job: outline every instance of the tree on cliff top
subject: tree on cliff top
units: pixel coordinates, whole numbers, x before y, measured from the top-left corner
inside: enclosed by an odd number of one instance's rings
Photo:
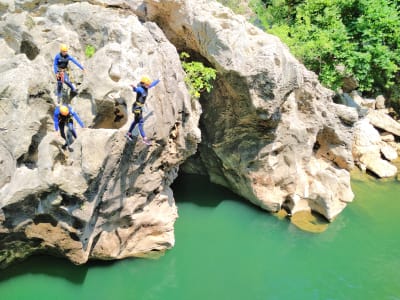
[[[279,36],[289,47],[292,53],[310,69],[318,74],[321,82],[328,87],[335,90],[340,86],[344,76],[353,76],[359,81],[359,90],[368,96],[375,96],[380,93],[398,102],[400,97],[400,1],[392,0],[251,0],[252,6],[267,32]],[[344,65],[345,72],[336,68]]]

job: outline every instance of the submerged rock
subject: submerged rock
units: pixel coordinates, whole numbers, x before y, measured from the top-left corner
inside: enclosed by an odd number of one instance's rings
[[[291,218],[291,223],[302,230],[309,232],[316,233],[320,233],[325,231],[328,227],[329,223],[321,216],[317,214],[313,213],[309,211],[302,211],[294,214]]]

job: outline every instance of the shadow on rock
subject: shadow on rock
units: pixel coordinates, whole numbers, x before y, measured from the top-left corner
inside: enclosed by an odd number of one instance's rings
[[[24,276],[32,274],[43,274],[52,277],[56,277],[63,278],[75,284],[82,284],[85,280],[89,267],[87,264],[78,266],[71,264],[68,260],[60,258],[41,255],[35,255],[21,262],[10,265],[8,268],[0,273],[0,282],[1,282],[20,276]]]
[[[215,207],[225,200],[230,200],[240,202],[246,201],[239,196],[225,188],[219,185],[210,182],[207,176],[181,173],[178,177],[174,182],[171,187],[174,192],[174,196],[177,203],[190,202],[195,204],[199,206],[211,207]]]

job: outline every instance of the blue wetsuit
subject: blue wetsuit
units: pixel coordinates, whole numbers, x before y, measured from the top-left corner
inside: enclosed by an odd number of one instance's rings
[[[67,145],[67,141],[64,129],[66,123],[68,127],[69,127],[75,139],[77,138],[77,135],[75,129],[73,125],[73,117],[78,122],[81,127],[84,127],[84,123],[81,120],[78,115],[69,104],[68,106],[69,110],[69,114],[66,116],[61,115],[59,106],[57,106],[54,112],[53,117],[55,131],[59,131],[57,130],[60,129],[61,136],[66,140],[66,144],[64,145]]]
[[[70,81],[69,76],[67,70],[68,66],[68,62],[71,61],[76,65],[82,70],[84,69],[82,65],[72,56],[68,54],[63,55],[62,53],[59,53],[55,56],[53,64],[54,73],[57,75],[59,71],[63,70],[64,72],[64,82],[69,86],[73,93],[77,90],[76,89],[72,83]],[[57,97],[61,97],[62,81],[60,76],[58,76],[57,79]]]
[[[145,133],[143,127],[144,122],[142,110],[146,100],[148,93],[148,89],[153,87],[158,84],[160,80],[155,80],[147,88],[144,84],[140,83],[139,83],[137,87],[133,87],[133,91],[137,93],[136,97],[136,101],[134,103],[132,107],[132,111],[134,114],[134,120],[131,124],[128,132],[132,135],[132,131],[138,123],[140,133],[143,138],[145,138]]]

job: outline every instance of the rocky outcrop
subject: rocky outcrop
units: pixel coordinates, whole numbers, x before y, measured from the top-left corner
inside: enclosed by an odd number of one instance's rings
[[[283,206],[293,211],[300,209],[311,209],[324,215],[327,219],[332,220],[353,198],[348,170],[353,167],[350,126],[358,119],[357,113],[332,102],[332,92],[322,87],[314,74],[308,71],[291,55],[286,47],[275,37],[267,34],[247,23],[242,17],[233,15],[229,10],[216,4],[205,5],[205,1],[197,1],[197,6],[189,1],[147,1],[147,19],[156,21],[170,39],[178,48],[187,49],[199,54],[218,70],[218,76],[212,94],[202,99],[203,113],[201,120],[203,136],[203,141],[200,147],[200,156],[212,181],[223,185],[269,211],[279,211]],[[187,170],[198,167],[187,166]]]
[[[399,147],[394,136],[400,136],[400,124],[388,115],[384,105],[385,101],[384,96],[378,96],[377,99],[370,99],[366,101],[355,92],[352,94],[358,103],[361,109],[367,110],[366,117],[355,123],[354,130],[353,156],[358,167],[363,171],[369,171],[381,178],[388,178],[396,176],[398,169],[393,162],[398,158]]]
[[[198,102],[189,98],[177,51],[187,50],[192,56],[217,69],[218,74],[212,93],[200,99],[203,112],[200,122],[203,140],[192,163],[185,167],[208,173],[211,180],[227,187],[268,211],[275,212],[283,208],[293,213],[304,210],[314,210],[332,221],[353,198],[349,170],[353,167],[352,146],[352,126],[358,119],[357,110],[333,103],[333,93],[320,85],[315,74],[305,69],[276,37],[266,34],[216,2],[179,0],[115,1],[116,0],[87,2],[29,1],[2,2],[0,28],[1,42],[0,65],[0,142],[1,165],[6,170],[0,177],[0,265],[4,266],[16,259],[38,252],[44,252],[62,255],[79,264],[91,259],[116,259],[168,249],[174,245],[173,226],[177,213],[170,185],[176,176],[179,166],[196,151],[201,138],[198,124],[201,110]],[[54,76],[51,70],[52,60],[61,41],[71,45],[71,52],[85,65],[86,73],[72,70],[80,91],[72,104],[86,124],[73,146],[74,152],[65,154],[60,148],[62,141],[53,131],[52,116],[54,108]],[[148,148],[138,140],[131,144],[125,141],[124,135],[131,119],[130,108],[134,96],[129,87],[143,72],[162,81],[149,93],[145,129],[154,144]],[[86,45],[93,45],[97,51],[90,59],[83,56]]]
[[[387,158],[390,160],[397,158],[396,152],[390,151],[390,146],[383,142],[378,131],[371,125],[368,119],[364,119],[361,121],[357,122],[355,126],[353,154],[358,166],[364,171],[368,170],[380,177],[394,177],[397,173],[397,168],[389,162]],[[396,158],[392,156],[396,154]]]
[[[399,123],[393,119],[384,112],[381,110],[374,110],[372,109],[368,112],[367,117],[368,119],[373,126],[385,131],[393,134],[397,136],[400,136],[400,123]]]
[[[143,23],[130,11],[86,3],[43,5],[36,11],[37,2],[14,2],[6,9],[2,7],[0,74],[0,153],[1,157],[0,194],[0,266],[4,267],[14,260],[39,252],[65,256],[78,265],[90,259],[117,259],[132,256],[141,256],[165,250],[174,245],[174,223],[178,213],[170,186],[177,175],[179,165],[195,151],[200,138],[198,126],[200,106],[191,100],[183,80],[184,75],[176,49],[166,38],[160,28],[151,22]],[[71,104],[85,122],[85,128],[77,128],[78,138],[73,145],[73,152],[65,153],[61,148],[63,141],[54,128],[52,117],[55,106],[55,82],[51,63],[61,41],[70,44],[70,51],[85,67],[84,74],[72,64],[71,70],[80,91]],[[152,89],[146,105],[146,133],[154,142],[148,147],[138,138],[132,143],[127,142],[124,135],[132,119],[130,108],[135,96],[128,85],[136,84],[143,73],[162,81]],[[95,55],[89,59],[83,53],[87,44],[96,47]]]

